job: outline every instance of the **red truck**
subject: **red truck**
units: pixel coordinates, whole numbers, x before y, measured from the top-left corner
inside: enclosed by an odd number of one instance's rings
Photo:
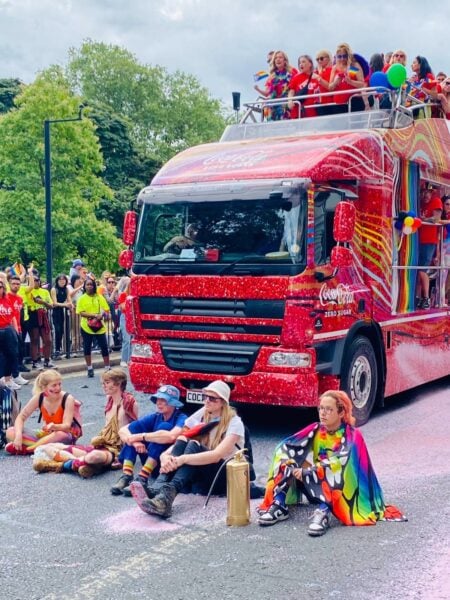
[[[187,402],[202,402],[201,388],[216,378],[229,383],[235,403],[312,407],[326,389],[345,389],[351,397],[358,425],[367,421],[374,405],[382,405],[385,397],[450,374],[450,338],[449,309],[446,302],[444,256],[436,269],[431,308],[419,309],[416,302],[419,236],[400,223],[407,216],[420,219],[420,189],[431,184],[449,192],[450,184],[450,136],[448,122],[440,118],[416,119],[414,109],[396,108],[277,122],[245,122],[227,127],[220,142],[193,147],[172,158],[138,196],[139,215],[127,212],[123,240],[130,246],[119,259],[132,273],[126,325],[133,337],[130,373],[135,388],[149,393],[165,382],[181,389]]]

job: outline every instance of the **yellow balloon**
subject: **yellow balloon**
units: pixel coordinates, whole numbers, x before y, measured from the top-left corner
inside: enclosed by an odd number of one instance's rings
[[[409,216],[407,216],[404,220],[404,225],[408,227],[411,227],[413,225],[414,221],[413,217]]]

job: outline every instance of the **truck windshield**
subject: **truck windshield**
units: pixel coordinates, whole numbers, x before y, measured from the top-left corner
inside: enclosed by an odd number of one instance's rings
[[[301,186],[287,196],[281,192],[271,192],[267,198],[238,199],[226,200],[214,198],[208,201],[203,196],[200,200],[182,199],[160,203],[144,202],[134,254],[135,259],[134,272],[188,273],[235,274],[244,273],[257,274],[298,273],[306,267],[306,190]]]

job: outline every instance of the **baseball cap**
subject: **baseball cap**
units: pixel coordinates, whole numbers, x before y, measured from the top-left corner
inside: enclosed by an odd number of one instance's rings
[[[80,259],[75,259],[72,264],[72,268],[73,266],[74,268],[78,266],[85,266],[83,261]]]
[[[225,382],[220,380],[216,380],[204,388],[203,389],[204,392],[210,391],[215,393],[228,403],[230,398],[231,391],[229,386]]]
[[[179,390],[175,386],[169,385],[164,385],[159,387],[155,394],[150,396],[150,400],[155,404],[158,398],[165,400],[170,406],[177,408],[181,408],[184,404],[179,400],[180,394]]]

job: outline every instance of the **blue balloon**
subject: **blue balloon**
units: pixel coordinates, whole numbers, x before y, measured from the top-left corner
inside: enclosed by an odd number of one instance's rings
[[[371,74],[370,81],[370,86],[378,88],[390,88],[386,73],[384,73],[381,71],[377,71]],[[381,93],[386,90],[381,89],[377,89],[378,92]]]

